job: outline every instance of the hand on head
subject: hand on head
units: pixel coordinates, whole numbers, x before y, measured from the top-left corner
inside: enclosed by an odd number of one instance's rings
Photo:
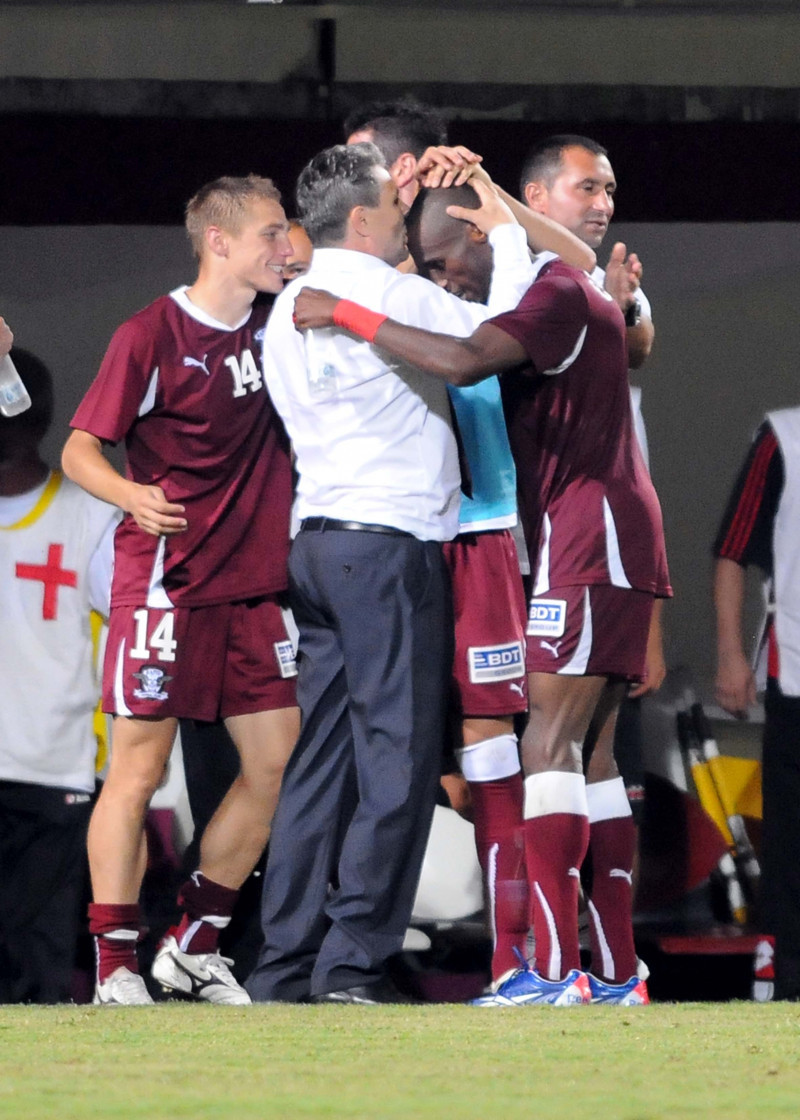
[[[417,176],[422,186],[428,188],[460,186],[477,174],[481,174],[486,180],[490,181],[485,171],[479,172],[482,157],[461,146],[451,147],[440,146],[427,148],[419,160],[417,166]]]
[[[477,194],[481,204],[478,209],[470,209],[454,205],[448,206],[446,211],[449,216],[471,223],[485,234],[502,224],[516,224],[516,219],[508,206],[498,194],[490,180],[486,183],[480,178],[471,178],[470,184]]]

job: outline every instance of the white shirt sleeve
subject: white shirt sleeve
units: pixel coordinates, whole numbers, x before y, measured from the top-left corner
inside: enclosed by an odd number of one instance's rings
[[[114,511],[107,523],[89,562],[87,575],[90,605],[105,618],[109,617],[111,587],[114,563],[113,536],[121,518],[121,511]]]
[[[536,272],[528,246],[524,229],[516,223],[497,226],[487,236],[493,251],[493,269],[491,286],[487,306],[490,317],[515,308],[534,280]]]

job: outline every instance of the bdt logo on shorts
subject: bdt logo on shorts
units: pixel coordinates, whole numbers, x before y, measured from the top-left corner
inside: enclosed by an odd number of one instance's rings
[[[560,637],[564,635],[566,624],[566,610],[567,604],[565,600],[531,599],[529,606],[527,632],[528,636],[553,637]]]
[[[524,676],[525,672],[523,647],[521,641],[512,643],[485,647],[469,647],[468,653],[470,681],[475,684],[495,682]]]

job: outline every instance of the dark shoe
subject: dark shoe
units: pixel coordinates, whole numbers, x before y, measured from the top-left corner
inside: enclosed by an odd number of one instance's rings
[[[384,977],[378,980],[365,984],[328,992],[317,995],[312,995],[311,1002],[317,1004],[362,1004],[366,1005],[385,1004],[415,1004],[422,1001],[400,992],[389,978]]]

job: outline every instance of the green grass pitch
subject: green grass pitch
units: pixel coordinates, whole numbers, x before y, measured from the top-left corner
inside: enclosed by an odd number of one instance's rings
[[[452,1005],[412,1007],[324,1007],[268,1006],[224,1008],[165,1002],[149,1008],[0,1007],[0,1116],[23,1120],[89,1118],[201,1118],[302,1120],[308,1117],[416,1120],[547,1120],[554,1117],[581,1120],[736,1120],[800,1116],[800,1004],[658,1004],[630,1010],[609,1007],[478,1009]]]

